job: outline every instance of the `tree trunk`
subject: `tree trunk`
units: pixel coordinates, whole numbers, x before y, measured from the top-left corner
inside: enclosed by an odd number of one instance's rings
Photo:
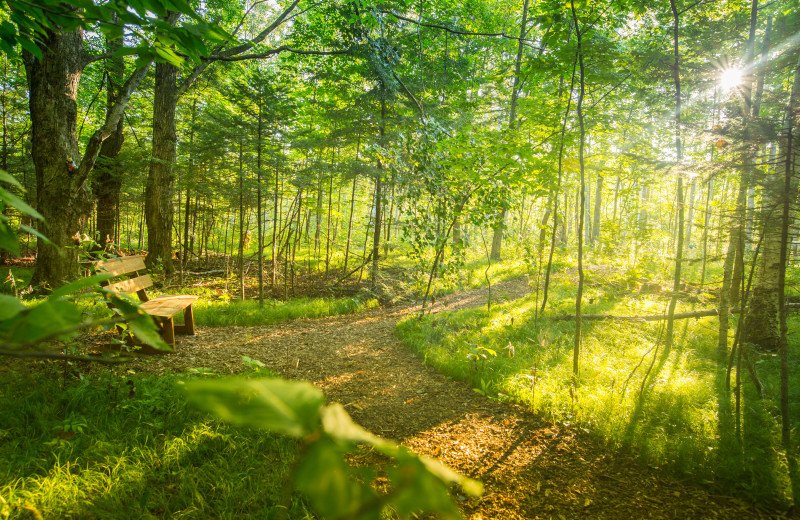
[[[177,68],[167,63],[156,64],[153,110],[153,131],[152,154],[146,188],[145,207],[148,235],[148,253],[146,259],[147,266],[151,267],[161,261],[165,276],[171,276],[174,271],[172,259],[172,239],[174,174],[173,169],[176,157],[176,138],[175,115],[178,98],[176,84]]]
[[[104,141],[99,152],[100,159],[93,173],[92,187],[93,195],[97,199],[96,208],[96,240],[100,249],[105,249],[109,242],[113,243],[117,218],[117,211],[122,183],[122,173],[120,165],[116,159],[120,152],[124,141],[123,126],[124,120],[120,118],[113,134]],[[107,87],[107,104],[106,117],[110,113],[123,84],[124,68],[123,56],[110,58],[106,63]],[[121,48],[121,39],[107,41],[107,48],[109,52],[114,52]]]
[[[32,284],[46,283],[57,286],[77,275],[77,249],[68,246],[74,245],[72,237],[78,232],[80,218],[88,214],[90,197],[86,184],[75,176],[66,163],[70,159],[78,160],[77,123],[77,88],[83,67],[82,52],[83,35],[81,30],[67,33],[47,33],[42,58],[38,60],[28,53],[24,53],[29,92],[30,112],[32,126],[31,143],[37,183],[37,208],[44,218],[38,229],[51,240],[52,245],[38,239],[38,256]]]
[[[674,326],[674,321],[678,292],[680,288],[682,261],[684,242],[684,203],[682,167],[681,114],[680,52],[679,47],[679,14],[674,0],[670,0],[673,17],[673,43],[674,53],[673,76],[675,88],[675,99],[674,132],[676,156],[677,196],[677,211],[678,215],[677,230],[677,241],[672,295],[668,309],[668,318],[665,331],[664,352],[662,356],[667,355],[673,344]]]
[[[379,262],[379,253],[381,233],[382,229],[381,222],[382,183],[383,165],[379,158],[377,166],[379,171],[376,179],[375,190],[375,212],[372,255],[371,282],[373,289],[376,285]],[[381,88],[381,105],[380,136],[381,144],[384,144],[386,124],[386,88],[382,83]]]
[[[786,268],[781,263],[781,248],[783,228],[782,213],[784,177],[774,173],[765,177],[762,192],[762,214],[763,236],[758,274],[751,298],[751,306],[743,333],[743,340],[766,350],[778,350],[780,346],[780,299],[779,295],[781,270]],[[765,70],[761,70],[759,75],[756,94],[753,105],[753,117],[759,117]],[[765,32],[762,56],[767,56],[770,49],[771,16]],[[786,120],[791,124],[792,110],[791,105],[786,114]],[[775,154],[773,146],[769,155]],[[773,156],[768,163],[773,164]],[[793,85],[793,91],[798,91]],[[799,81],[796,74],[795,81]]]
[[[603,177],[599,174],[596,181],[594,207],[594,214],[592,230],[592,244],[594,245],[600,240],[600,224],[602,209],[602,197]]]
[[[580,129],[579,153],[580,189],[579,199],[580,199],[579,223],[577,236],[578,244],[577,258],[578,278],[578,284],[575,305],[576,309],[575,320],[575,331],[573,361],[573,378],[577,380],[579,372],[579,361],[581,346],[582,322],[582,301],[584,280],[583,263],[583,238],[584,216],[586,196],[585,170],[584,159],[585,130],[582,106],[585,90],[585,79],[584,62],[582,48],[582,37],[574,4],[574,0],[570,0],[571,9],[577,38],[577,51],[579,59],[580,83],[580,90],[577,105],[577,111]]]
[[[239,135],[239,155],[239,230],[238,259],[238,268],[240,287],[240,294],[241,300],[245,300],[244,254],[245,238],[246,234],[245,227],[244,187],[244,167],[243,144],[243,136]]]
[[[522,15],[520,26],[520,31],[515,62],[515,72],[511,95],[509,117],[509,127],[512,131],[517,129],[517,109],[518,99],[521,83],[521,67],[524,48],[524,42],[527,32],[527,21],[529,5],[529,0],[524,0]],[[491,260],[501,260],[502,242],[506,218],[507,210],[504,206],[501,212],[497,224],[494,229],[490,256]]]

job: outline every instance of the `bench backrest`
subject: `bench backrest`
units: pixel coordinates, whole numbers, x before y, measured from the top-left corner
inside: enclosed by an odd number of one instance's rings
[[[116,282],[106,283],[105,287],[110,290],[115,292],[127,294],[136,292],[142,301],[147,301],[148,299],[145,289],[154,285],[149,274],[139,274],[139,271],[146,271],[143,255],[133,255],[124,257],[110,259],[97,262],[95,266],[98,273],[102,273],[109,274],[113,276],[112,280],[118,276],[129,275],[129,278]]]

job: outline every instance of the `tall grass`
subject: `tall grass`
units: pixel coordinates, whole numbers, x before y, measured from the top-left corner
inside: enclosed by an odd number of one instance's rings
[[[73,380],[67,383],[57,374],[6,373],[0,376],[0,518],[20,518],[34,510],[50,518],[269,518],[276,512],[285,475],[297,449],[291,441],[261,432],[234,429],[188,406],[180,390],[181,380],[176,377],[136,377],[121,370],[93,379]],[[310,518],[303,504],[294,500],[291,505],[290,518]]]
[[[354,298],[303,298],[293,299],[285,302],[275,301],[266,301],[262,308],[257,300],[237,301],[239,300],[217,301],[200,299],[193,305],[195,321],[198,325],[212,327],[269,325],[301,318],[318,318],[322,317],[349,314],[377,307],[379,303],[374,299]]]
[[[755,393],[746,372],[742,377],[743,384],[741,427],[737,432],[732,393],[725,389],[725,372],[716,363],[716,319],[710,318],[677,322],[677,345],[667,353],[658,344],[661,323],[586,322],[580,363],[581,367],[578,388],[572,388],[573,321],[537,320],[533,295],[522,299],[487,308],[455,311],[405,320],[397,326],[397,335],[428,363],[448,375],[468,381],[479,392],[490,397],[518,401],[557,420],[592,429],[614,446],[630,448],[641,456],[643,463],[666,468],[700,482],[714,482],[725,489],[764,503],[785,503],[789,495],[789,482],[779,432],[777,360],[774,355],[752,353],[760,377],[765,384],[767,397],[762,401]],[[619,297],[592,286],[585,312],[627,315],[658,314],[664,311],[664,302],[653,299]],[[800,368],[796,354],[792,356],[792,412],[795,425],[800,419]],[[573,312],[572,287],[560,284],[552,296],[555,306],[553,313]]]

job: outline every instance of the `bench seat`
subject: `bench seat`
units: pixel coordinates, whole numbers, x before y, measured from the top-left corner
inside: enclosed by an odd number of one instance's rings
[[[109,290],[123,294],[136,293],[141,301],[140,308],[155,319],[161,330],[161,334],[165,342],[173,348],[175,344],[175,334],[195,335],[195,330],[193,316],[192,305],[199,297],[194,295],[178,295],[149,298],[145,290],[153,285],[150,274],[139,274],[139,271],[145,271],[144,257],[140,255],[133,255],[96,262],[95,267],[98,273],[106,273],[115,277],[120,276],[129,276],[126,279],[111,283],[107,282],[103,285]],[[174,325],[174,317],[183,311],[184,325]]]

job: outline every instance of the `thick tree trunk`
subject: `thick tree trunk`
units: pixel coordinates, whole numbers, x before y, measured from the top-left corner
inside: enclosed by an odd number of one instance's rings
[[[24,56],[29,90],[30,113],[32,126],[31,143],[37,183],[37,209],[45,219],[38,229],[51,240],[50,245],[39,238],[37,262],[32,284],[46,283],[56,286],[77,275],[77,252],[72,237],[79,231],[79,219],[89,213],[90,196],[87,184],[67,164],[69,159],[78,160],[77,123],[77,89],[83,66],[82,31],[65,33],[48,33],[42,49],[42,58],[38,60],[27,52]]]
[[[163,266],[165,276],[170,276],[174,271],[172,259],[172,239],[174,174],[173,169],[176,157],[176,140],[175,114],[178,99],[176,85],[177,67],[166,63],[158,63],[156,66],[153,108],[153,133],[152,156],[146,186],[145,207],[148,235],[148,251],[146,262],[148,266],[152,266],[160,260]]]
[[[751,303],[747,321],[743,333],[743,340],[766,350],[778,350],[780,342],[779,292],[781,264],[782,216],[782,206],[784,195],[784,177],[774,171],[771,175],[767,175],[763,182],[762,197],[762,217],[763,233],[760,262],[758,268],[756,283],[750,299]],[[759,74],[756,93],[753,105],[753,117],[759,116],[764,80],[765,70],[761,70]],[[768,55],[770,48],[771,17],[767,23],[762,52],[762,56]],[[773,164],[775,149],[774,145],[771,149],[769,164]],[[791,114],[791,106],[787,111],[787,122]],[[799,81],[796,75],[795,82]]]

